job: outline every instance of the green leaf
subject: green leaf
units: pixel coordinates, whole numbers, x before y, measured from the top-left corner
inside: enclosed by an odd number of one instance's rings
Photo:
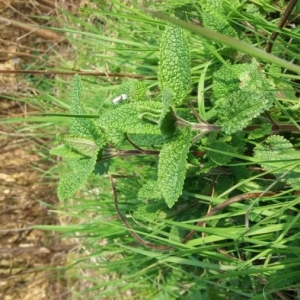
[[[225,99],[219,100],[216,106],[218,109],[218,123],[222,125],[222,130],[227,134],[231,134],[243,129],[245,127],[251,123],[252,119],[258,116],[266,109],[270,107],[269,102],[269,98],[264,97],[261,93],[253,91],[244,91],[240,90],[233,93]]]
[[[55,148],[50,151],[51,154],[63,156],[67,163],[71,167],[72,171],[67,174],[63,174],[59,183],[58,190],[58,195],[60,199],[70,198],[86,181],[89,175],[93,172],[99,152],[105,145],[105,139],[103,135],[99,130],[93,120],[86,118],[75,118],[71,118],[70,129],[70,135],[63,138],[66,144]],[[76,74],[73,79],[73,87],[71,97],[70,115],[85,115],[86,112],[80,101],[82,96],[82,87],[80,77]]]
[[[74,171],[67,174],[63,174],[59,183],[58,190],[58,196],[61,200],[69,198],[78,190],[79,190],[93,171],[96,163],[97,156],[95,155],[89,158],[73,159],[68,159],[68,163]]]
[[[231,154],[235,153],[234,148],[226,143],[221,141],[215,141],[210,144],[209,148],[211,148],[211,150],[207,150],[207,155],[212,162],[216,165],[225,165],[232,160],[232,156],[228,155],[226,155],[226,153],[230,153]],[[212,150],[216,150],[219,152],[214,151]]]
[[[170,16],[163,13],[159,11],[152,11],[151,15],[162,20],[167,21],[171,23],[186,29],[190,31],[200,35],[205,38],[221,43],[223,45],[225,45],[249,55],[252,57],[255,57],[267,62],[273,63],[277,65],[292,71],[296,73],[300,73],[300,67],[285,60],[265,52],[249,43],[244,42],[232,37],[221,34],[220,33],[204,27],[197,24],[193,24]],[[215,56],[219,54],[214,51]],[[222,58],[219,56],[220,60]]]
[[[109,168],[111,161],[109,160],[105,160],[107,161],[101,161],[97,163],[96,164],[94,168],[93,173],[96,175],[104,175],[108,173]]]
[[[164,89],[162,92],[162,105],[163,105],[161,114],[159,120],[158,124],[160,129],[163,134],[172,134],[175,132],[176,126],[175,127],[176,118],[172,109],[172,102],[174,97],[174,93],[169,89]]]
[[[186,165],[187,157],[190,146],[191,135],[191,131],[190,127],[185,127],[177,132],[174,136],[170,141],[163,145],[159,155],[158,170],[158,185],[167,204],[170,209],[178,199],[181,194],[185,178],[186,170]]]
[[[79,118],[73,117],[75,118],[71,118],[70,129],[70,135],[90,139],[96,141],[97,145],[102,146],[105,142],[104,136],[99,130],[93,120],[89,118]],[[73,84],[71,97],[70,110],[70,114],[75,115],[87,115],[86,111],[81,102],[82,92],[82,87],[81,80],[79,75],[75,75],[73,78]]]
[[[180,243],[183,237],[182,230],[177,226],[172,226],[170,231],[169,234],[169,240],[178,242],[179,243]]]
[[[123,131],[116,129],[110,129],[110,130],[106,132],[106,139],[108,143],[113,145],[115,148],[119,149],[122,144],[124,143],[125,139],[125,135]]]
[[[117,106],[113,109],[108,111],[101,116],[98,121],[98,125],[108,131],[112,129],[114,130],[118,130],[125,133],[132,134],[155,134],[159,135],[160,133],[158,126],[151,123],[143,118],[143,114],[148,113],[152,113],[156,112],[159,119],[160,110],[156,111],[156,109],[161,109],[161,104],[156,102],[150,101],[145,102],[131,103],[127,103],[123,105]]]
[[[71,159],[81,159],[83,155],[73,149],[69,146],[65,144],[63,144],[51,149],[50,152],[51,155],[55,155],[60,156],[66,159],[70,158]]]
[[[238,77],[235,71],[234,70],[234,66],[232,66],[232,69],[222,65],[222,67],[215,71],[214,70],[213,77],[213,86],[212,86],[214,98],[217,100],[221,98],[224,98],[228,96],[235,91],[239,89],[239,84]]]
[[[168,141],[172,137],[165,135],[161,135],[161,133],[157,134],[128,134],[129,139],[134,143],[141,146],[148,146],[161,145]]]
[[[204,10],[205,10],[202,14],[203,23],[204,27],[212,29],[221,33],[227,35],[234,37],[238,37],[238,35],[228,21],[228,17],[222,9],[212,5],[206,6],[208,5],[204,5]],[[213,2],[211,1],[206,1],[209,2]]]
[[[272,124],[270,123],[264,123],[258,128],[251,131],[248,137],[249,140],[253,140],[261,138],[267,136],[272,129]]]
[[[99,147],[95,142],[94,140],[89,139],[80,137],[66,136],[62,138],[69,146],[81,154],[85,156],[89,156],[89,157],[93,156],[98,153],[99,149]]]
[[[161,90],[168,88],[174,91],[175,95],[174,100],[174,104],[179,105],[185,103],[190,90],[191,83],[191,79],[190,56],[188,44],[185,36],[183,30],[179,27],[172,25],[166,27],[161,39],[160,49],[159,70],[158,79]]]
[[[277,176],[276,177],[287,181],[293,188],[298,189],[300,188],[300,152],[294,150],[293,145],[287,140],[283,137],[278,135],[273,135],[266,140],[265,144],[261,144],[254,148],[254,157],[260,161],[262,161],[260,164],[264,169],[273,173]]]
[[[147,200],[152,199],[162,199],[162,195],[160,189],[158,185],[158,182],[153,180],[150,180],[146,182],[139,191],[138,194],[138,198]]]
[[[235,65],[230,69],[226,67],[221,68],[217,75],[214,78],[213,88],[217,97],[223,95],[216,103],[215,107],[218,112],[218,123],[222,125],[222,128],[225,133],[230,134],[234,133],[242,129],[251,123],[252,119],[260,115],[264,111],[270,108],[273,104],[275,98],[273,92],[269,90],[273,85],[272,81],[268,79],[259,71],[255,62],[248,64]],[[228,74],[228,78],[226,80],[226,74]]]
[[[157,220],[162,209],[166,208],[165,203],[155,202],[154,203],[144,204],[139,205],[138,209],[134,211],[133,215],[134,217],[135,218],[141,221],[146,222],[144,221],[151,223],[155,222]]]
[[[239,89],[248,90],[252,89],[258,91],[263,88],[264,88],[262,92],[270,90],[270,87],[275,87],[272,81],[267,79],[265,75],[260,71],[258,70],[259,66],[257,62],[253,59],[251,63],[238,64],[232,65],[222,65],[218,70],[214,71],[213,78],[213,93],[216,100],[220,98],[224,98]]]
[[[263,72],[259,70],[259,66],[254,59],[251,64],[235,65],[234,69],[238,76],[239,83],[239,87],[241,90],[250,91],[255,90],[253,91],[259,92],[263,95],[271,97],[269,105],[272,105],[274,98],[274,92],[271,91],[275,89],[275,85],[272,80],[267,78]]]
[[[123,83],[122,84],[118,90],[116,97],[123,94],[126,95],[126,100],[129,101],[135,101],[135,102],[139,101],[143,101],[147,100],[146,89],[147,91],[145,84],[140,80],[131,80]]]
[[[72,114],[84,114],[85,112],[82,107],[80,101],[81,101],[82,93],[82,84],[80,76],[76,74],[75,76],[74,74],[72,85],[71,101],[70,112]]]

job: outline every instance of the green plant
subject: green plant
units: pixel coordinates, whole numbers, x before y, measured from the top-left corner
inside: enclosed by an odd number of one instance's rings
[[[263,52],[263,37],[255,35],[256,47],[249,45],[249,39],[242,27],[236,26],[240,18],[246,23],[250,17],[232,4],[206,1],[201,6],[201,16],[205,26],[218,30],[219,34],[209,32],[198,26],[168,17],[168,21],[176,22],[194,32],[211,34],[212,41],[201,40],[206,50],[199,50],[199,37],[188,33],[173,25],[168,25],[162,35],[159,52],[153,57],[159,57],[158,84],[143,79],[126,81],[116,90],[109,104],[100,108],[97,114],[90,115],[88,109],[82,107],[81,82],[78,75],[74,78],[70,112],[71,116],[70,134],[61,138],[65,144],[53,149],[52,153],[63,157],[70,166],[71,172],[62,176],[58,191],[60,199],[70,198],[87,180],[91,174],[101,187],[106,177],[110,179],[116,211],[123,223],[123,229],[116,223],[103,225],[103,237],[109,236],[112,243],[110,250],[118,252],[113,243],[117,236],[122,251],[131,254],[124,261],[123,274],[130,269],[138,279],[144,271],[143,285],[148,277],[151,283],[165,280],[159,293],[162,299],[171,295],[175,299],[179,292],[177,284],[181,281],[186,283],[183,291],[192,298],[209,294],[213,297],[225,298],[229,295],[248,296],[244,292],[250,290],[252,299],[263,296],[261,276],[275,282],[282,267],[291,270],[287,281],[294,284],[295,266],[299,266],[299,247],[294,247],[296,259],[288,249],[298,237],[299,215],[298,178],[299,168],[298,149],[299,139],[295,133],[299,131],[297,94],[299,87],[292,79],[294,74],[281,74],[281,67],[296,71],[300,68],[288,62],[289,56],[284,60]],[[78,229],[88,233],[97,231],[98,227],[92,224]],[[169,251],[162,254],[152,253],[152,249]],[[132,234],[133,239],[124,233],[124,226]],[[242,42],[232,40],[224,34],[239,38]],[[137,266],[139,259],[144,260],[141,269]],[[262,17],[260,10],[256,10],[258,20]],[[146,249],[136,246],[135,242],[142,244]],[[253,8],[240,5],[244,8],[252,12]],[[115,271],[117,263],[109,268]],[[283,262],[275,257],[285,257]],[[126,56],[119,50],[119,56]],[[145,23],[153,21],[146,18]],[[296,34],[290,33],[296,40]]]
[[[111,106],[103,114],[93,118],[86,118],[86,111],[81,103],[82,91],[80,76],[74,76],[70,113],[72,117],[70,127],[70,134],[62,138],[65,144],[54,148],[50,153],[62,156],[71,167],[72,172],[62,177],[58,189],[59,199],[70,198],[86,181],[95,168],[108,159],[109,153],[113,156],[131,154],[158,155],[158,172],[143,186],[155,185],[156,193],[141,187],[145,198],[165,201],[169,208],[173,207],[182,193],[184,183],[191,175],[200,174],[218,166],[226,166],[233,158],[243,154],[246,148],[245,132],[250,132],[257,139],[273,133],[290,130],[291,124],[276,124],[271,120],[268,126],[260,116],[274,105],[276,83],[261,70],[256,60],[246,63],[228,64],[221,66],[214,72],[212,89],[215,106],[205,117],[198,114],[189,99],[190,85],[190,73],[189,48],[183,30],[173,25],[167,27],[163,36],[160,48],[160,63],[159,84],[162,93],[148,100],[145,86],[139,81],[127,81],[119,90],[121,94],[113,100]],[[270,148],[257,144],[254,159],[278,161],[284,159],[297,159],[297,151],[285,158],[285,153],[280,154],[277,150],[284,141],[282,137],[281,142],[275,141]],[[207,162],[201,170],[198,159],[199,147],[206,150]],[[273,163],[274,167],[268,170],[281,175],[289,169],[283,164],[277,165]],[[294,175],[289,176],[297,177],[297,163],[292,163]],[[130,143],[135,150],[119,150]],[[296,178],[293,182],[295,188],[300,188]],[[268,169],[268,164],[261,163],[262,166]],[[202,137],[202,147],[198,143]],[[289,144],[289,152],[294,148]],[[211,119],[215,124],[208,124]],[[276,140],[275,134],[272,140]],[[189,103],[190,109],[186,108]],[[183,118],[188,115],[188,119]]]
[[[274,105],[275,97],[275,83],[271,78],[267,78],[255,60],[249,63],[222,66],[214,72],[212,89],[215,106],[207,119],[215,119],[215,124],[211,125],[193,109],[192,121],[185,120],[180,114],[188,113],[187,109],[182,108],[182,105],[187,104],[190,85],[189,49],[182,29],[170,25],[166,30],[162,40],[160,51],[160,66],[159,83],[162,90],[161,95],[151,100],[147,100],[146,89],[140,82],[131,82],[124,84],[120,90],[124,92],[113,100],[110,109],[97,118],[96,122],[90,118],[85,118],[86,112],[80,101],[82,96],[82,88],[80,78],[77,74],[74,78],[70,114],[73,115],[70,127],[70,135],[63,137],[65,144],[52,150],[52,154],[60,155],[68,160],[77,160],[71,164],[75,166],[74,173],[83,175],[73,187],[73,178],[62,179],[59,188],[59,197],[63,199],[72,196],[76,190],[80,188],[94,168],[97,160],[102,161],[102,151],[108,144],[112,145],[117,149],[129,141],[137,150],[143,153],[142,146],[160,146],[158,169],[158,186],[169,207],[173,206],[181,194],[186,171],[187,157],[191,144],[197,145],[198,136],[192,133],[201,132],[201,137],[211,132],[219,132],[231,135],[244,131],[256,131],[256,138],[266,136],[271,132],[290,131],[292,125],[286,124],[268,124],[258,123],[257,117]],[[213,135],[209,140],[207,157],[213,158],[215,150],[225,149],[222,162],[222,152],[218,156],[219,162],[215,161],[215,165],[223,165],[230,161],[234,153],[242,154],[246,141],[233,136],[231,143],[239,143],[239,148],[227,147],[225,142]],[[272,150],[265,150],[265,157],[273,157]],[[90,166],[88,172],[84,171],[86,165]],[[81,163],[86,160],[93,163]]]
[[[186,171],[187,156],[191,141],[191,128],[187,123],[179,126],[175,125],[178,118],[175,111],[176,107],[186,102],[190,87],[190,72],[189,51],[186,39],[182,30],[178,27],[170,26],[165,32],[161,46],[160,66],[161,70],[159,82],[162,89],[161,100],[158,95],[155,100],[147,100],[146,89],[138,82],[129,82],[120,89],[121,95],[114,99],[110,108],[96,121],[82,117],[76,118],[78,116],[87,114],[80,101],[82,88],[79,76],[74,76],[70,114],[75,116],[71,119],[70,130],[70,135],[63,137],[65,144],[52,150],[50,153],[64,157],[73,168],[73,172],[63,177],[60,182],[58,193],[60,199],[70,198],[76,190],[81,187],[93,170],[97,162],[101,162],[103,151],[108,144],[113,146],[117,149],[129,141],[138,151],[143,152],[140,147],[147,146],[161,146],[159,157],[157,180],[157,184],[166,203],[171,208],[181,195]],[[180,123],[185,122],[180,117]],[[168,42],[171,38],[173,43]]]

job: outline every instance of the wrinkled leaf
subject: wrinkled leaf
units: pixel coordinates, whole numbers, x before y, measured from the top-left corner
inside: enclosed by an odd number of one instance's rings
[[[218,123],[223,125],[222,126],[223,131],[227,134],[231,134],[241,130],[251,123],[252,119],[260,115],[262,112],[270,107],[270,99],[267,94],[266,96],[259,92],[251,91],[246,91],[240,90],[235,92],[226,98],[218,101],[217,105],[218,111]]]
[[[222,67],[215,76],[213,86],[214,94],[221,97],[216,101],[216,105],[215,107],[218,113],[218,123],[222,125],[222,128],[225,133],[230,134],[234,133],[242,129],[251,123],[252,119],[258,116],[273,105],[275,97],[274,93],[270,89],[272,86],[272,81],[268,79],[258,70],[257,66],[254,62],[250,64],[244,64],[232,66],[232,68]]]
[[[58,196],[61,200],[70,198],[75,192],[81,188],[93,171],[96,161],[97,155],[90,158],[73,159],[75,160],[68,159],[68,163],[74,171],[66,174],[63,174],[60,180],[58,188]]]
[[[187,157],[190,146],[191,132],[190,127],[185,127],[177,132],[174,136],[170,141],[163,145],[159,155],[158,172],[158,185],[165,200],[169,208],[173,206],[178,199],[181,194],[185,178],[186,170],[186,165]]]
[[[151,223],[155,222],[158,218],[161,211],[166,208],[165,204],[160,202],[152,202],[154,203],[144,204],[140,204],[137,210],[135,210],[133,214],[134,218],[135,218],[143,222],[146,222],[144,221]]]
[[[58,195],[60,199],[65,199],[71,197],[86,181],[89,175],[93,172],[100,149],[104,148],[105,140],[103,135],[99,130],[93,120],[86,118],[80,118],[72,117],[70,125],[70,135],[63,138],[66,144],[55,148],[51,150],[51,154],[62,156],[73,171],[69,172],[71,173],[63,174],[60,180],[58,188]],[[70,114],[75,115],[85,115],[86,112],[80,101],[82,94],[82,89],[80,77],[76,74],[73,79],[73,85],[71,97]]]
[[[263,161],[259,164],[266,170],[271,172],[276,175],[277,178],[284,180],[296,189],[300,189],[300,152],[294,150],[293,145],[287,140],[283,137],[278,135],[273,135],[266,140],[265,144],[261,144],[257,146],[254,150],[254,157],[260,161]]]
[[[73,117],[70,124],[70,135],[76,136],[93,140],[95,140],[100,147],[104,142],[104,138],[103,136],[92,119],[89,118]],[[79,75],[75,75],[73,78],[72,92],[71,97],[70,110],[70,114],[75,115],[85,115],[86,112],[81,102],[82,92],[82,87],[81,80]]]
[[[150,180],[146,182],[139,191],[138,194],[138,198],[143,199],[162,199],[162,195],[160,189],[158,185],[158,182],[153,180]]]
[[[132,80],[122,83],[122,84],[118,90],[116,96],[116,97],[123,94],[126,95],[126,100],[129,101],[146,101],[147,99],[146,91],[146,87],[144,83],[142,81],[138,80]]]
[[[161,104],[154,102],[148,101],[142,104],[136,103],[130,103],[118,106],[104,114],[100,117],[98,121],[98,125],[108,131],[112,129],[114,130],[118,130],[125,133],[132,134],[155,134],[159,135],[160,133],[158,126],[152,123],[147,120],[143,119],[143,114],[148,113],[154,113],[157,109],[161,108]],[[158,110],[158,117],[160,113]]]
[[[190,88],[191,84],[190,80],[191,80],[190,56],[188,44],[185,36],[183,30],[179,27],[172,25],[166,27],[161,39],[160,49],[159,70],[159,83],[161,90],[168,88],[172,90],[175,93],[174,102],[177,105],[181,105],[186,101]]]

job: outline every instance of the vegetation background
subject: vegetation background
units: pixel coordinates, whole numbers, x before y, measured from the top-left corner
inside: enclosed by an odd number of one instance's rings
[[[113,202],[112,187],[107,177],[92,176],[83,189],[71,199],[57,201],[56,190],[59,177],[67,171],[59,158],[49,155],[49,149],[62,142],[57,136],[68,132],[69,118],[51,114],[68,114],[72,75],[80,70],[92,70],[93,76],[83,75],[84,96],[82,100],[89,113],[96,114],[106,110],[126,79],[140,78],[146,83],[151,95],[157,95],[157,68],[159,56],[159,46],[164,28],[163,22],[150,17],[147,9],[157,9],[197,25],[202,21],[215,30],[230,36],[241,35],[243,40],[259,49],[265,50],[268,38],[276,29],[281,33],[272,53],[296,65],[299,60],[299,14],[297,9],[290,13],[285,29],[277,28],[288,4],[284,1],[205,1],[199,6],[197,1],[58,1],[39,0],[25,1],[0,1],[1,43],[1,118],[1,183],[0,292],[3,299],[238,299],[299,299],[299,215],[298,157],[294,163],[297,181],[285,180],[285,157],[281,158],[281,164],[269,169],[262,158],[253,158],[252,149],[264,143],[270,132],[270,126],[254,132],[250,136],[237,137],[228,132],[203,139],[201,147],[193,149],[200,157],[190,161],[190,172],[180,204],[170,211],[164,209],[151,215],[145,208],[149,203],[140,204],[135,197],[139,187],[149,178],[156,166],[156,157],[117,157],[111,161],[110,174],[118,175],[117,186],[120,208],[125,212],[136,232],[158,244],[163,243],[174,246],[174,251],[160,252],[137,244],[117,216]],[[211,90],[215,69],[228,60],[232,63],[249,63],[250,59],[243,53],[235,51],[237,45],[204,40],[190,31],[187,35],[191,50],[192,72],[192,99],[202,113],[213,111],[215,96]],[[298,126],[299,77],[269,57],[271,66],[260,62],[259,67],[274,79],[275,104],[255,125],[268,121],[285,122],[294,126],[292,131],[282,134],[293,146],[297,153],[299,145]],[[252,213],[247,216],[251,229],[249,235],[245,234],[245,214],[249,209],[249,204],[235,203],[216,217],[208,214],[226,195],[237,196],[254,190],[266,192],[275,190],[277,196],[251,202]],[[200,231],[195,239],[184,245],[180,242],[184,233],[194,229]],[[210,148],[211,141],[218,138],[223,148]],[[232,147],[224,148],[231,140],[242,143],[233,145],[236,152],[231,153]],[[200,229],[194,226],[195,222],[208,222]],[[193,169],[193,165],[201,164],[206,171]],[[229,154],[233,156],[232,164],[225,158]],[[192,118],[183,110],[183,117]],[[4,70],[14,72],[4,74]]]

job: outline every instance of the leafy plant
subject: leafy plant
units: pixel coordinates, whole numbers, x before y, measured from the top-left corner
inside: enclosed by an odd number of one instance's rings
[[[63,138],[65,144],[53,149],[50,153],[64,157],[73,169],[72,173],[67,175],[61,179],[57,195],[62,199],[70,197],[86,180],[93,170],[97,160],[101,160],[101,152],[105,147],[107,141],[117,149],[126,141],[131,142],[131,135],[138,146],[150,146],[161,145],[158,167],[158,186],[167,204],[171,208],[181,195],[185,177],[187,157],[191,139],[191,132],[190,127],[176,128],[176,106],[183,104],[188,95],[190,87],[190,72],[189,51],[187,41],[182,30],[178,27],[170,26],[166,29],[161,45],[160,72],[160,85],[163,89],[161,99],[147,100],[146,91],[143,85],[136,81],[125,83],[120,89],[121,95],[126,95],[116,99],[110,109],[100,116],[96,123],[91,119],[80,117],[86,113],[80,101],[81,95],[81,84],[79,76],[74,76],[70,114],[75,115],[71,120],[70,129],[70,135]],[[172,40],[172,43],[166,42]]]
[[[273,89],[275,85],[272,79],[268,79],[255,61],[239,64],[222,66],[214,72],[212,89],[215,103],[215,119],[221,126],[213,125],[203,122],[198,123],[189,121],[182,118],[179,111],[181,106],[188,101],[188,95],[190,88],[190,73],[189,50],[187,40],[182,29],[173,25],[167,27],[162,39],[160,50],[160,63],[159,84],[162,90],[161,95],[149,100],[146,95],[145,86],[137,81],[127,82],[118,90],[123,96],[114,101],[110,108],[101,115],[96,122],[83,116],[86,112],[80,101],[82,96],[80,79],[77,74],[74,78],[70,114],[73,115],[70,126],[70,135],[63,137],[64,145],[53,149],[50,153],[64,157],[73,169],[72,173],[61,179],[58,192],[60,199],[69,198],[87,179],[92,172],[97,162],[101,161],[107,143],[117,149],[129,142],[142,153],[140,146],[160,147],[157,178],[157,187],[166,203],[171,208],[182,194],[182,190],[186,175],[188,154],[191,144],[198,145],[193,141],[198,131],[202,132],[202,137],[212,131],[223,132],[227,134],[233,134],[246,128],[256,120],[262,113],[273,105],[275,100]],[[208,157],[213,158],[215,152],[223,148],[226,153],[234,153],[234,148],[227,143],[220,147],[221,139],[211,136],[208,146]],[[256,151],[258,160],[273,156],[273,150],[264,147],[264,153],[259,149],[263,146],[258,146]],[[219,153],[214,160],[217,165],[225,165],[230,159],[221,160]],[[201,116],[194,112],[194,117],[201,121]],[[263,125],[253,125],[253,130],[258,128]]]
[[[77,118],[76,115],[82,115],[85,114],[85,110],[80,101],[82,94],[82,88],[80,78],[79,76],[75,76],[73,82],[73,89],[71,99],[70,113],[76,116],[71,119],[70,128],[70,135],[63,138],[66,143],[51,150],[51,154],[58,155],[64,158],[72,169],[71,173],[62,176],[58,189],[58,195],[60,199],[69,198],[85,183],[89,176],[94,170],[98,155],[105,143],[105,139],[96,125],[91,119]]]
[[[89,115],[82,105],[88,97],[81,93],[81,82],[79,76],[74,77],[70,114],[70,132],[60,139],[64,144],[52,150],[52,154],[62,156],[71,169],[69,174],[62,175],[57,195],[62,199],[70,198],[90,178],[103,183],[108,176],[111,186],[107,196],[102,196],[103,188],[99,187],[101,197],[97,198],[95,206],[98,214],[98,201],[105,213],[113,191],[114,207],[124,226],[120,227],[117,221],[102,223],[101,236],[110,238],[112,252],[131,253],[129,258],[125,256],[122,271],[117,263],[109,265],[112,270],[129,274],[127,279],[140,278],[143,271],[147,275],[141,279],[146,286],[157,284],[160,288],[152,299],[176,299],[181,289],[185,291],[181,298],[197,299],[202,296],[219,299],[245,297],[251,297],[245,292],[250,290],[254,300],[265,294],[260,278],[276,283],[279,269],[285,267],[295,273],[294,263],[299,264],[284,245],[293,239],[298,240],[299,196],[299,138],[295,132],[299,131],[298,95],[299,88],[292,74],[281,74],[281,67],[296,72],[300,67],[288,62],[289,51],[283,60],[262,51],[265,37],[249,30],[250,16],[255,16],[258,28],[263,27],[262,21],[272,9],[268,5],[257,8],[240,1],[204,1],[199,5],[177,3],[174,12],[182,16],[187,6],[189,19],[194,21],[196,15],[206,27],[203,27],[158,13],[154,15],[170,22],[165,28],[161,38],[159,49],[155,48],[159,33],[151,35],[151,44],[146,38],[136,52],[137,40],[127,43],[133,47],[122,52],[123,39],[115,52],[126,61],[126,54],[131,51],[137,55],[144,51],[152,53],[137,61],[143,66],[129,66],[131,71],[143,70],[147,75],[157,73],[157,79],[152,77],[125,81],[113,90],[110,101],[106,99],[97,108],[97,114]],[[157,29],[165,25],[144,15],[144,23]],[[95,233],[98,227],[94,231],[87,225],[81,231]],[[289,38],[299,39],[296,33],[288,33]],[[143,269],[136,266],[138,260],[143,260]],[[136,247],[136,241],[147,248]],[[294,273],[293,278],[288,284],[295,284]],[[292,58],[299,58],[294,50]],[[150,250],[166,251],[159,254]],[[140,39],[145,38],[142,34],[136,36]],[[142,64],[150,61],[152,66]],[[185,282],[179,288],[178,282]]]

